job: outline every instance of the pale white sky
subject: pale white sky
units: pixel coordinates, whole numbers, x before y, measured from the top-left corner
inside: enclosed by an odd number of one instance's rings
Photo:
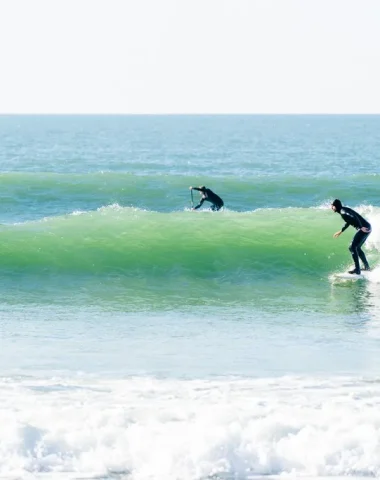
[[[0,0],[0,113],[380,113],[380,0]]]

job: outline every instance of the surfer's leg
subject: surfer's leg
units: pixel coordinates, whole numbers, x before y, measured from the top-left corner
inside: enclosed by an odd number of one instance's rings
[[[364,252],[363,251],[361,247],[367,239],[369,235],[369,233],[359,232],[362,233],[362,239],[360,243],[357,248],[358,255],[362,262],[363,262],[364,268],[366,270],[370,270],[370,268]]]
[[[360,233],[363,233],[359,230],[355,235],[349,247],[355,266],[355,269],[349,271],[349,273],[358,274],[362,273],[361,272],[359,261],[358,248],[360,248],[361,237]]]

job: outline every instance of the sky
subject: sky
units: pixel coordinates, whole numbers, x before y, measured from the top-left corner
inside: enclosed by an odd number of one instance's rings
[[[380,113],[380,0],[0,0],[0,113],[124,113],[128,114],[215,113]]]

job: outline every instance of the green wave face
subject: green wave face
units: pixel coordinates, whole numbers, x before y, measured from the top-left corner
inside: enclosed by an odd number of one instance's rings
[[[342,222],[339,216],[323,209],[265,209],[250,213],[222,212],[194,212],[160,213],[120,207],[106,207],[94,212],[52,218],[10,226],[2,226],[0,245],[0,260],[2,268],[16,273],[41,272],[106,275],[115,274],[144,278],[152,277],[159,279],[182,277],[197,278],[242,278],[248,275],[252,282],[283,274],[302,275],[313,273],[326,274],[349,261],[348,245],[355,231],[349,228],[339,239],[332,239],[333,233],[341,228]],[[378,213],[373,209],[372,216]]]

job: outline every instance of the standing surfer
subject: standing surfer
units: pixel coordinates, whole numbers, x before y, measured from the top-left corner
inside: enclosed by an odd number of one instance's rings
[[[359,261],[359,257],[362,261],[364,266],[363,270],[370,270],[369,264],[363,251],[361,248],[371,232],[371,227],[370,223],[354,210],[348,207],[343,206],[339,199],[335,199],[331,205],[333,211],[340,214],[344,221],[346,222],[342,229],[334,234],[334,239],[341,235],[351,224],[357,231],[349,247],[355,265],[354,269],[347,273],[360,275],[361,271]]]

